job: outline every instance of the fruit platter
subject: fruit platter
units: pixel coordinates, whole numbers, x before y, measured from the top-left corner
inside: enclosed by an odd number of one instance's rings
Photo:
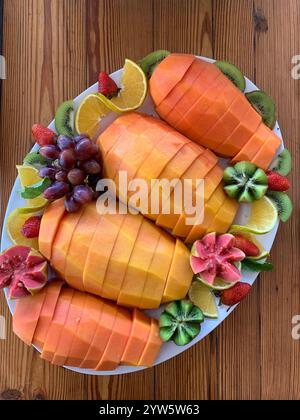
[[[154,366],[176,356],[201,340],[219,326],[249,293],[259,273],[276,269],[276,262],[270,263],[269,256],[280,221],[285,222],[291,217],[293,206],[287,192],[290,187],[288,176],[292,168],[291,154],[284,146],[276,115],[276,106],[268,94],[260,90],[233,64],[188,54],[178,54],[160,50],[149,54],[137,63],[126,58],[124,68],[110,75],[101,71],[97,82],[74,99],[61,103],[49,128],[37,123],[32,127],[33,149],[17,167],[18,175],[9,200],[2,234],[0,262],[0,288],[4,290],[13,318],[13,332],[26,344],[35,348],[43,360],[84,374],[95,375],[125,374]],[[180,207],[178,187],[188,184],[197,217],[191,224],[188,209]],[[132,187],[140,180],[144,183],[143,194]],[[172,182],[172,187],[165,190],[163,181]],[[156,191],[157,206],[150,205]],[[126,189],[122,181],[126,174]]]

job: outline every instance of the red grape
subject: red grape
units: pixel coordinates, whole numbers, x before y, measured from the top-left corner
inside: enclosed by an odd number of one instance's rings
[[[42,178],[48,177],[52,180],[54,181],[55,180],[55,176],[57,171],[55,168],[47,167],[41,167],[39,171],[39,176]]]
[[[47,145],[42,147],[41,147],[39,151],[41,155],[48,159],[53,160],[57,159],[59,156],[60,151],[59,150],[56,145]]]
[[[56,173],[55,178],[58,181],[63,182],[67,182],[68,180],[68,173],[65,171],[61,170]]]
[[[74,200],[78,203],[82,205],[89,203],[93,198],[93,192],[91,188],[86,185],[78,185],[80,186],[75,186],[73,190],[73,194]]]
[[[63,151],[62,151],[59,156],[59,164],[61,167],[62,168],[66,170],[70,170],[74,168],[76,164],[76,158],[75,153],[73,149],[68,149]]]
[[[86,138],[90,139],[89,138],[87,134],[81,134],[75,137],[74,138],[74,142],[77,143],[81,140]]]
[[[87,160],[80,163],[80,168],[86,172],[87,174],[96,175],[101,173],[101,167],[99,163],[95,160],[93,159],[89,159],[91,160]]]
[[[75,146],[73,139],[70,138],[70,137],[63,135],[61,135],[58,137],[57,144],[61,151],[74,148]]]
[[[79,160],[86,160],[90,158],[94,155],[94,151],[93,144],[88,138],[84,138],[77,142],[75,149],[76,151],[76,155]]]
[[[97,156],[99,153],[99,148],[97,144],[96,143],[92,143],[93,151],[93,155],[91,156]]]
[[[68,195],[65,201],[65,207],[68,213],[73,213],[77,211],[78,211],[81,206],[81,204],[75,201],[74,197],[72,195]]]
[[[76,168],[75,168],[68,172],[68,178],[69,182],[73,185],[79,185],[83,184],[86,177],[86,176],[85,172],[80,169]]]
[[[44,197],[49,200],[55,200],[59,199],[63,197],[69,192],[69,188],[70,188],[68,184],[63,182],[55,181],[53,184],[44,191]]]

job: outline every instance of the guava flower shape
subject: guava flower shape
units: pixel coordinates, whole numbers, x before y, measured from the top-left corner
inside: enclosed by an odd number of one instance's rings
[[[46,284],[48,280],[48,264],[44,257],[38,252],[26,246],[14,246],[4,251],[0,256],[0,289],[8,287],[8,295],[10,299],[18,299],[29,295],[38,293]]]
[[[192,254],[190,260],[192,269],[195,274],[200,276],[204,281],[211,285],[214,285],[215,279],[220,278],[226,282],[233,283],[240,281],[241,277],[241,273],[235,264],[241,261],[245,258],[244,252],[233,246],[234,240],[234,236],[230,234],[217,235],[215,232],[206,235],[203,239],[196,241],[192,249]]]

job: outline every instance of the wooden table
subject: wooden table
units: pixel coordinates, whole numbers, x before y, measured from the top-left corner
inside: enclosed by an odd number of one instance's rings
[[[1,215],[2,219],[16,172],[14,167],[31,147],[30,129],[34,122],[49,123],[59,102],[75,96],[95,81],[99,70],[112,71],[121,67],[125,57],[137,60],[153,49],[164,48],[176,52],[196,53],[234,62],[255,82],[273,96],[277,103],[279,120],[286,142],[294,156],[293,187],[291,194],[295,204],[294,218],[280,229],[271,255],[276,268],[273,273],[262,275],[253,290],[251,295],[220,328],[203,341],[175,359],[153,369],[126,376],[104,377],[85,377],[50,365],[40,360],[37,353],[20,342],[11,332],[11,319],[3,297],[1,301],[0,312],[7,320],[7,340],[0,340],[0,396],[4,399],[237,399],[300,399],[300,342],[291,339],[292,317],[300,312],[300,286],[299,195],[300,81],[291,77],[292,57],[300,52],[299,30],[300,12],[300,0],[4,0],[3,21],[3,52],[7,65],[7,79],[2,84],[0,136]]]

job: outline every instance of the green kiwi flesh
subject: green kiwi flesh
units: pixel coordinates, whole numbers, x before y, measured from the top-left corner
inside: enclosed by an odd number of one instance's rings
[[[239,89],[243,92],[245,91],[246,85],[246,81],[244,76],[240,70],[239,68],[232,64],[224,61],[216,61],[216,65],[227,78]]]
[[[276,109],[275,104],[271,97],[262,91],[254,91],[246,93],[246,97],[253,107],[261,116],[263,121],[269,128],[273,130],[275,126],[276,122]]]
[[[74,102],[72,101],[66,101],[61,104],[58,109],[55,116],[55,124],[56,130],[59,135],[65,135],[70,137],[74,136]]]
[[[274,203],[278,211],[278,213],[279,217],[282,222],[287,222],[291,216],[293,211],[293,206],[292,202],[290,198],[286,193],[274,191],[268,191],[267,195]]]
[[[290,153],[288,149],[284,149],[284,151],[277,156],[277,157],[272,164],[271,163],[270,170],[271,170],[278,173],[283,176],[287,176],[291,172],[292,166],[292,158]]]
[[[152,52],[143,58],[139,63],[140,66],[148,78],[150,78],[158,64],[162,61],[169,55],[170,55],[170,52],[166,50],[158,50],[153,52]]]

